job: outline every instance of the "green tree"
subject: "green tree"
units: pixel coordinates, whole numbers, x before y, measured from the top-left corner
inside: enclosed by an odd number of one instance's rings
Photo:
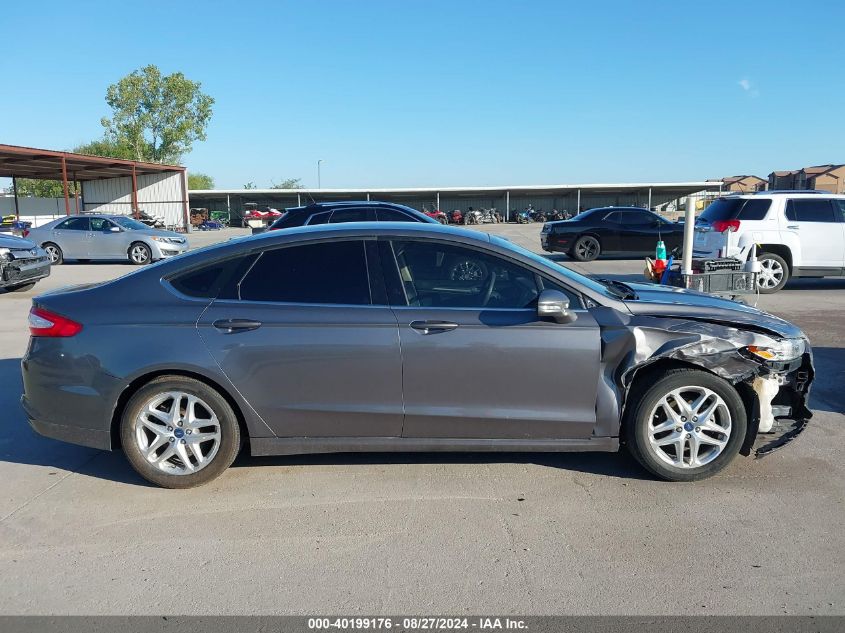
[[[252,181],[249,182],[243,185],[243,189],[250,190],[257,189],[257,188],[256,184]]]
[[[302,189],[301,178],[287,178],[278,183],[271,181],[271,189]]]
[[[77,153],[103,157],[108,157],[129,160],[135,160],[134,150],[130,145],[106,138],[102,138],[76,147],[71,151]]]
[[[63,198],[64,194],[63,185],[61,181],[49,180],[41,180],[20,178],[16,180],[17,193],[19,197]],[[69,182],[69,186],[68,190],[69,196],[75,196],[74,182]]]
[[[188,173],[188,187],[190,190],[213,189],[214,187],[214,179],[209,175],[197,172]]]
[[[194,142],[206,140],[206,129],[212,114],[213,98],[203,93],[199,82],[190,81],[181,72],[164,76],[156,65],[148,65],[133,72],[109,87],[106,96],[106,101],[112,110],[112,117],[101,119],[109,140],[120,145],[132,147],[134,159],[157,162],[178,163],[183,155],[189,152]]]

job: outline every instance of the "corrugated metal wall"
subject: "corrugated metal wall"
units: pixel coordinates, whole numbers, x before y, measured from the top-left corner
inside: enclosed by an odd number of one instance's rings
[[[182,172],[168,172],[167,173],[138,175],[136,179],[138,188],[137,196],[139,208],[154,217],[162,217],[168,227],[185,228],[182,194]],[[85,212],[109,213],[131,215],[132,211],[132,177],[117,178],[82,182],[82,196]]]

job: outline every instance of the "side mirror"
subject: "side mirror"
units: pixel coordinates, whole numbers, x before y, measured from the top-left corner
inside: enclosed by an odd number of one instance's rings
[[[114,226],[107,229],[111,232],[121,232],[122,229],[120,227]]]
[[[537,313],[540,318],[550,318],[560,324],[570,323],[576,320],[577,314],[569,310],[569,299],[565,294],[556,290],[548,289],[542,291],[538,299],[537,308]]]

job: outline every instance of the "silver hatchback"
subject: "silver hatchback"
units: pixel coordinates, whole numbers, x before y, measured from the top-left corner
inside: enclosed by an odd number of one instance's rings
[[[27,237],[43,248],[54,265],[62,264],[65,259],[88,260],[113,260],[128,259],[132,264],[141,265],[186,252],[189,247],[187,239],[176,232],[155,229],[129,217],[118,215],[96,215],[86,214],[60,219],[30,230]]]

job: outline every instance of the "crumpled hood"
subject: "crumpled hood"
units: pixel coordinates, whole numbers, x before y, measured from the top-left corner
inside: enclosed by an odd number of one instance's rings
[[[17,236],[0,234],[0,248],[19,249],[32,249],[36,247],[36,244],[29,240],[18,237]]]
[[[770,332],[786,338],[805,337],[800,328],[780,318],[753,307],[728,299],[696,291],[648,283],[626,283],[638,294],[638,300],[626,300],[625,304],[633,314],[640,315],[683,318],[725,324],[741,329]]]

